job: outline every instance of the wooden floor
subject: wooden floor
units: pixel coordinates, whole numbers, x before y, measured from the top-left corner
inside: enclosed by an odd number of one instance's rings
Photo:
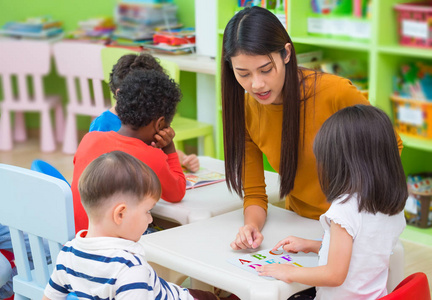
[[[5,152],[0,151],[0,163],[10,164],[30,169],[31,163],[34,159],[41,159],[48,162],[58,169],[69,182],[72,182],[73,168],[73,155],[67,155],[61,152],[60,146],[57,151],[50,153],[41,153],[39,149],[38,139],[32,138],[27,142],[15,144],[13,151]],[[404,240],[402,240],[405,251],[405,277],[416,272],[424,272],[428,277],[429,283],[432,292],[432,247]]]

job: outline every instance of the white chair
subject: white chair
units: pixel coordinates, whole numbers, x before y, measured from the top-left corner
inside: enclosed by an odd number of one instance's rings
[[[110,107],[110,99],[104,97],[102,83],[104,78],[101,59],[101,51],[104,45],[64,41],[54,44],[53,49],[57,71],[62,76],[66,78],[68,98],[65,137],[63,145],[63,152],[69,154],[74,154],[77,148],[78,142],[78,135],[76,119],[77,115],[97,117]],[[92,82],[91,87],[88,81]]]
[[[2,193],[0,200],[0,223],[9,226],[18,274],[13,279],[13,286],[16,300],[31,299],[41,299],[46,285],[52,272],[52,268],[61,249],[63,244],[74,237],[75,233],[74,222],[72,193],[67,183],[60,179],[31,170],[4,164],[0,164],[0,189]],[[24,240],[24,233],[28,234],[29,238],[34,269],[31,269]],[[48,265],[44,245],[44,239],[48,242],[52,263]]]
[[[0,104],[1,113],[0,132],[0,150],[11,150],[13,147],[13,140],[19,141],[23,141],[27,138],[24,119],[23,112],[35,111],[40,113],[40,129],[41,151],[46,152],[54,151],[56,147],[56,143],[50,113],[51,109],[55,109],[56,131],[56,140],[62,142],[64,128],[63,109],[59,97],[47,97],[44,92],[43,83],[43,77],[49,73],[51,68],[51,52],[49,43],[38,41],[20,41],[0,40],[0,73],[2,81],[3,96],[3,100]],[[14,133],[12,133],[11,118],[11,112],[15,112],[15,122]],[[17,87],[15,92],[14,85],[14,78],[16,78]]]

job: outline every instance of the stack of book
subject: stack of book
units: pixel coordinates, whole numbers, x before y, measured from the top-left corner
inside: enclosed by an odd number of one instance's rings
[[[184,28],[180,29],[160,30],[153,35],[153,44],[147,44],[143,47],[155,50],[153,51],[169,54],[181,54],[194,53],[196,44],[195,43],[195,28]]]
[[[117,5],[115,11],[115,21],[117,26],[112,35],[112,45],[136,46],[140,46],[147,43],[152,43],[153,35],[157,29],[161,27],[174,28],[179,26],[176,16],[177,10],[177,6],[169,1],[145,0],[124,0]]]
[[[24,21],[14,22],[9,22],[2,26],[0,30],[0,34],[5,36],[17,38],[45,39],[50,38],[61,37],[63,33],[62,22],[54,20],[48,16],[41,17],[29,18]]]
[[[66,38],[71,39],[76,39],[82,41],[86,41],[106,44],[110,41],[111,34],[116,28],[112,17],[100,17],[98,18],[93,18],[86,20],[80,21],[78,24],[79,28],[74,31],[70,32],[66,34]]]

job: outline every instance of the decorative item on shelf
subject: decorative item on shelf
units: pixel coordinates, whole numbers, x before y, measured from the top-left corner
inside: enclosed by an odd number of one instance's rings
[[[83,41],[93,42],[106,44],[110,42],[110,38],[112,33],[115,29],[115,25],[112,17],[101,17],[97,18],[93,18],[85,20],[78,22],[78,27],[76,30],[69,32],[65,35],[65,38]]]
[[[61,38],[63,34],[62,22],[53,19],[49,16],[43,16],[39,17],[29,18],[24,21],[12,22],[7,22],[0,30],[0,34],[6,36],[14,38],[40,39],[57,38]]]
[[[396,129],[402,133],[424,138],[432,139],[432,65],[428,65],[421,62],[415,63],[406,63],[401,66],[399,76],[396,76],[394,82],[394,95],[391,97],[394,115],[394,124]]]
[[[371,16],[370,3],[365,0],[311,0],[311,11],[310,15],[307,19],[307,30],[309,35],[334,38],[360,40],[367,41],[370,39],[371,31],[371,25],[369,20]]]
[[[401,45],[426,48],[432,48],[432,1],[422,2],[396,4],[394,8],[397,14],[398,27],[399,41]]]
[[[432,227],[432,173],[419,173],[421,174],[409,175],[407,181],[409,196],[406,203],[405,210],[405,215],[407,219],[407,224],[412,224],[421,228]]]

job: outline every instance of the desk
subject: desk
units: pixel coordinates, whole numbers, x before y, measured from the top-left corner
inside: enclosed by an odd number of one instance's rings
[[[196,54],[174,55],[170,55],[162,54],[155,52],[151,52],[152,55],[161,59],[172,61],[176,63],[181,71],[195,72],[203,74],[216,75],[216,64],[215,60],[208,56],[200,55]]]
[[[243,209],[238,210],[198,222],[143,236],[141,240],[146,252],[146,257],[149,261],[199,280],[206,284],[217,287],[235,294],[243,300],[281,299],[285,300],[294,293],[308,287],[298,283],[287,284],[281,281],[265,279],[241,269],[226,261],[227,259],[240,256],[251,251],[234,251],[230,248],[230,244],[234,239],[239,227],[243,225]],[[271,248],[280,240],[289,235],[294,235],[312,239],[321,238],[323,233],[322,227],[318,221],[301,217],[290,211],[269,205],[267,222],[263,230],[264,240],[259,250]]]
[[[233,194],[229,192],[225,182],[221,182],[209,185],[187,190],[185,196],[181,202],[177,203],[170,203],[161,199],[152,210],[152,215],[159,218],[175,222],[183,225],[205,219],[238,209],[243,207],[243,200],[237,194]],[[270,203],[275,203],[279,201],[279,176],[277,173],[265,171],[266,182],[267,186],[266,189]],[[208,157],[199,156],[200,166],[220,173],[225,173],[224,161]]]

